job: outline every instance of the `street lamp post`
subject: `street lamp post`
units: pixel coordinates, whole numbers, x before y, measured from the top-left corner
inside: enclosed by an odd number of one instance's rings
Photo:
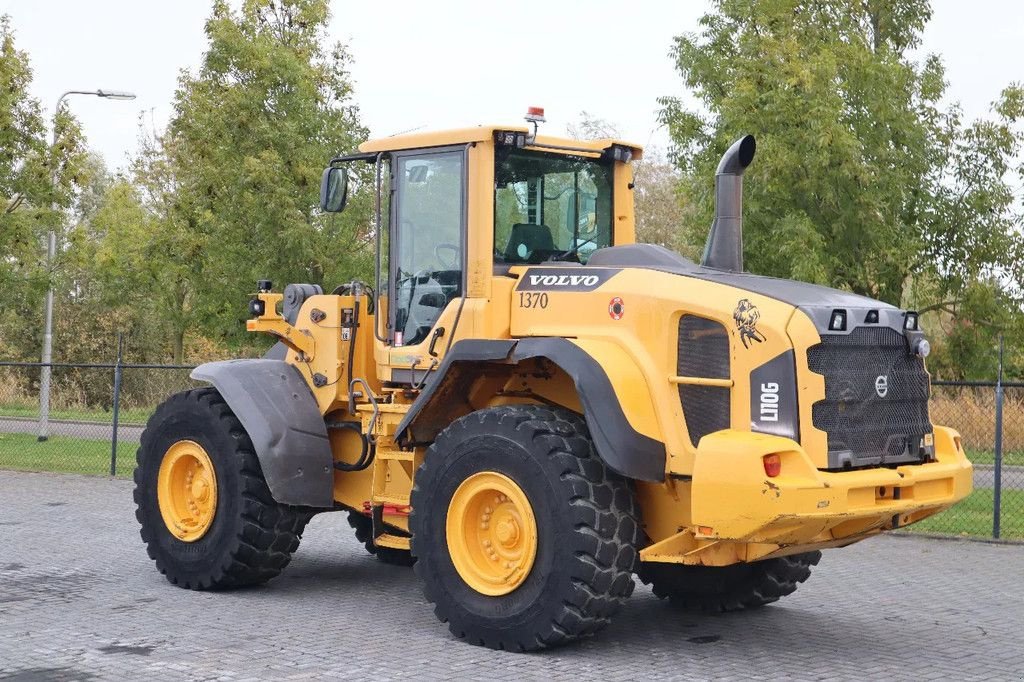
[[[49,433],[49,419],[52,349],[52,321],[54,290],[52,270],[56,255],[56,231],[52,225],[48,233],[47,252],[47,266],[49,273],[49,284],[45,304],[45,316],[40,389],[40,414],[38,436],[38,441],[47,441]],[[55,110],[52,150],[56,151],[57,137],[56,117],[64,100],[72,95],[87,95],[116,100],[133,100],[137,96],[132,92],[98,89],[93,91],[79,90],[68,90],[58,98]],[[53,158],[51,170],[51,186],[54,192],[51,206],[55,217],[59,215],[59,207],[57,203],[56,190],[58,175],[57,159]]]

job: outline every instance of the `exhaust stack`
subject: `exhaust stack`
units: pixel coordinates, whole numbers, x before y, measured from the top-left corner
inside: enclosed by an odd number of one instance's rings
[[[741,272],[743,268],[742,212],[743,174],[747,166],[752,162],[756,149],[755,136],[746,135],[732,144],[722,157],[716,172],[715,185],[715,217],[706,244],[701,265],[722,270]]]

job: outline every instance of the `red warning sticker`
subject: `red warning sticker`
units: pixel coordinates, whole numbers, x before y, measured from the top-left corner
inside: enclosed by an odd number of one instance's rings
[[[610,317],[614,320],[619,320],[623,317],[624,311],[624,304],[621,297],[613,297],[609,303],[608,310]]]

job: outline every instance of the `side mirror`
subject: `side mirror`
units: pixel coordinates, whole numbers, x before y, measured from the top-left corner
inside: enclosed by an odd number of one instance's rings
[[[320,195],[320,207],[323,212],[334,213],[343,211],[347,203],[348,181],[348,175],[346,169],[334,165],[325,169],[322,176]]]

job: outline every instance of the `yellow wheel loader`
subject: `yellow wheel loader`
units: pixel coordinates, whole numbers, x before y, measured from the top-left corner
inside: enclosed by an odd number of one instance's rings
[[[843,291],[745,273],[742,264],[741,180],[756,151],[754,137],[743,137],[724,154],[716,178],[716,215],[701,264],[655,245],[635,244],[633,164],[642,149],[615,139],[584,141],[538,136],[534,111],[529,124],[402,135],[364,143],[358,152],[333,159],[323,175],[321,210],[343,211],[351,177],[375,194],[376,267],[373,282],[351,281],[326,294],[318,285],[258,283],[246,328],[279,340],[266,358],[208,363],[192,373],[210,386],[172,396],[153,414],[142,439],[135,472],[137,515],[149,554],[171,583],[197,590],[262,584],[285,568],[312,514],[345,511],[359,540],[384,562],[412,565],[437,616],[457,636],[477,645],[521,651],[563,644],[603,628],[633,590],[635,575],[662,597],[689,608],[727,610],[759,607],[795,591],[826,548],[842,547],[940,512],[970,493],[973,473],[956,432],[929,422],[925,340],[916,313]]]

